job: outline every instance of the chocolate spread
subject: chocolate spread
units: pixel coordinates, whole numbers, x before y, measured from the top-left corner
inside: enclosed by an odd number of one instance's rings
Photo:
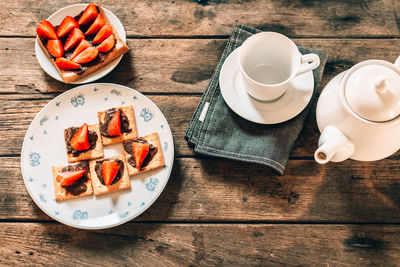
[[[134,139],[123,142],[123,146],[125,151],[130,154],[129,158],[127,160],[129,164],[135,168],[136,168],[136,163],[133,154],[133,142],[143,143],[149,145],[149,151],[141,166],[141,168],[146,167],[153,158],[157,152],[158,148],[149,143],[143,138],[137,138],[135,139]]]
[[[121,131],[121,133],[128,133],[132,131],[133,130],[129,128],[129,121],[127,117],[121,109],[119,109],[111,108],[105,112],[105,116],[104,123],[100,123],[100,131],[103,136],[109,137],[111,138],[116,137],[118,136],[111,136],[108,134],[108,130],[109,124],[115,113],[119,110],[120,110]]]
[[[80,155],[80,154],[84,152],[92,149],[95,148],[97,139],[98,137],[97,133],[94,131],[88,130],[89,134],[88,135],[90,146],[88,150],[77,150],[72,147],[70,142],[71,142],[72,137],[78,132],[79,128],[77,127],[70,127],[64,131],[64,134],[67,147],[67,153],[71,154],[75,157]]]
[[[88,179],[87,174],[89,171],[89,166],[87,161],[83,161],[76,164],[67,166],[62,169],[61,172],[65,172],[79,170],[86,169],[85,173],[81,178],[71,185],[67,186],[62,186],[66,189],[67,193],[69,193],[75,196],[83,193],[86,192],[87,188],[86,184],[85,184]]]
[[[105,185],[103,177],[102,168],[102,163],[105,161],[115,161],[118,163],[119,167],[119,169],[114,179],[111,184],[111,185],[116,183],[123,175],[124,169],[124,162],[118,159],[103,159],[105,160],[100,160],[96,161],[95,167],[95,171],[100,181],[103,185]]]

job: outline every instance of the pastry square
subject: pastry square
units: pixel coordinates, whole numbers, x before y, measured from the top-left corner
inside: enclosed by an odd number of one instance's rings
[[[131,187],[131,185],[128,173],[127,166],[125,159],[123,155],[118,155],[105,159],[93,160],[89,162],[89,166],[92,179],[93,189],[96,196],[116,191],[127,189]],[[120,168],[119,173],[120,177],[117,182],[113,183],[109,186],[105,186],[100,180],[101,178],[96,171],[96,164],[100,163],[100,167],[99,172],[102,172],[101,166],[101,162],[105,160],[109,160],[110,159],[114,159],[118,160],[123,163],[123,168]]]
[[[135,162],[133,155],[132,146],[132,142],[136,139],[125,141],[123,143],[124,149],[124,153],[128,167],[129,176],[133,175],[165,166],[165,164],[162,149],[160,142],[159,137],[157,133],[153,133],[146,136],[139,138],[144,140],[153,146],[153,152],[155,148],[155,152],[154,153],[147,165],[141,167],[140,171],[135,167],[133,163]],[[150,148],[149,155],[151,154],[152,148]],[[146,163],[146,158],[145,161]]]
[[[73,128],[72,132],[70,133],[77,133],[73,131],[78,131],[79,127],[71,127],[67,129],[64,130],[64,135],[67,154],[67,159],[68,163],[72,163],[85,160],[95,159],[102,158],[104,155],[103,147],[102,145],[100,132],[98,123],[93,125],[88,125],[89,135],[89,141],[91,137],[91,135],[94,136],[94,132],[97,136],[97,138],[93,148],[78,154],[70,153],[68,153],[68,144],[73,136],[74,135],[69,133],[69,129]]]
[[[55,193],[55,197],[56,201],[60,201],[86,196],[93,195],[92,181],[91,176],[89,169],[89,165],[87,161],[83,161],[72,165],[62,166],[52,166],[53,181]],[[65,171],[77,170],[80,169],[86,169],[86,173],[76,182],[72,185],[67,187],[61,186],[60,182],[57,181],[57,177],[60,172]]]
[[[50,54],[47,48],[47,42],[45,39],[41,39],[38,35],[37,40],[39,45],[54,66],[57,70],[65,83],[73,82],[82,78],[102,68],[111,62],[118,58],[129,50],[128,46],[126,44],[120,37],[118,33],[110,22],[107,16],[102,8],[98,5],[96,5],[98,13],[104,18],[106,24],[112,25],[112,31],[115,39],[115,43],[113,48],[109,51],[105,53],[99,53],[97,57],[92,61],[87,63],[81,64],[83,66],[81,68],[74,70],[66,70],[59,68],[55,62],[55,58]],[[80,29],[84,34],[90,25],[80,25]],[[63,55],[64,58],[70,59],[71,52],[65,52]],[[82,13],[78,14],[74,17],[77,21],[82,15],[84,9],[83,7]],[[85,36],[85,39],[91,42],[93,37],[94,36]],[[60,38],[64,47],[67,37]],[[57,30],[60,25],[54,25]]]
[[[132,105],[129,106],[123,106],[116,108],[114,108],[114,110],[120,109],[125,116],[129,123],[129,128],[132,130],[129,132],[124,132],[119,136],[113,137],[109,137],[102,135],[101,134],[103,145],[108,145],[122,142],[126,140],[132,139],[138,137],[135,118],[133,107]],[[106,119],[106,112],[111,110],[113,109],[111,109],[103,111],[99,112],[98,111],[98,116],[100,124],[101,133],[107,130]],[[121,125],[122,123],[122,117],[121,119]],[[104,126],[104,131],[102,130],[103,128]]]

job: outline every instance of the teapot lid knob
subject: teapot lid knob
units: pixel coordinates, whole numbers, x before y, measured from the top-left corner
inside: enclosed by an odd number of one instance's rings
[[[373,60],[373,61],[361,63],[353,69],[349,71],[347,80],[345,82],[344,87],[346,101],[354,112],[361,117],[367,120],[375,122],[385,122],[391,120],[400,116],[400,71],[393,65],[386,64],[384,61]]]
[[[389,82],[387,78],[383,76],[380,76],[375,83],[375,91],[380,95],[384,95],[382,94],[389,93],[390,91],[389,86]]]

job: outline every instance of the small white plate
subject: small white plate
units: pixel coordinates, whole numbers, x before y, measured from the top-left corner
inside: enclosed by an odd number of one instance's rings
[[[284,95],[274,102],[263,102],[255,99],[248,95],[244,85],[242,75],[239,68],[237,55],[239,50],[237,48],[229,55],[222,66],[219,78],[219,82],[222,95],[228,106],[237,114],[243,118],[250,121],[261,124],[277,124],[288,120],[299,114],[307,105],[311,99],[314,87],[314,79],[312,71],[303,74],[296,77],[291,81],[289,89]]]
[[[36,116],[32,122],[26,134],[21,153],[21,169],[26,188],[34,201],[47,215],[60,222],[73,227],[85,229],[101,229],[108,228],[122,224],[136,217],[149,208],[162,192],[170,176],[174,157],[174,147],[171,130],[165,117],[156,105],[148,98],[135,90],[120,85],[104,83],[99,83],[79,86],[60,95],[48,103]],[[139,137],[155,132],[158,132],[166,166],[161,168],[130,177],[131,189],[118,191],[100,196],[92,196],[56,202],[55,197],[51,166],[68,165],[67,160],[63,132],[65,128],[81,125],[85,122],[89,124],[98,123],[97,112],[122,105],[133,105]],[[104,146],[105,157],[124,153],[122,144]]]
[[[53,24],[54,26],[59,25],[66,16],[76,16],[86,8],[88,4],[75,4],[63,8],[57,11],[50,16],[47,20]],[[59,81],[63,82],[62,78],[57,70],[48,58],[39,45],[36,38],[35,47],[35,51],[37,59],[40,65],[44,70],[48,74],[55,79]],[[80,84],[89,83],[99,79],[103,77],[113,70],[118,64],[122,58],[123,54],[121,56],[108,64],[102,68],[78,80],[70,83],[73,84]],[[103,9],[108,18],[110,22],[118,33],[121,39],[126,43],[126,36],[124,28],[122,24],[118,18],[110,11],[104,8]]]

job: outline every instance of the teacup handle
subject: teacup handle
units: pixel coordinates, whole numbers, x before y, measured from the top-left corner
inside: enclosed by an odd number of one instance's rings
[[[316,68],[320,65],[320,59],[318,55],[316,54],[308,54],[304,55],[301,55],[301,64],[297,73],[296,76],[304,73],[315,69]]]

